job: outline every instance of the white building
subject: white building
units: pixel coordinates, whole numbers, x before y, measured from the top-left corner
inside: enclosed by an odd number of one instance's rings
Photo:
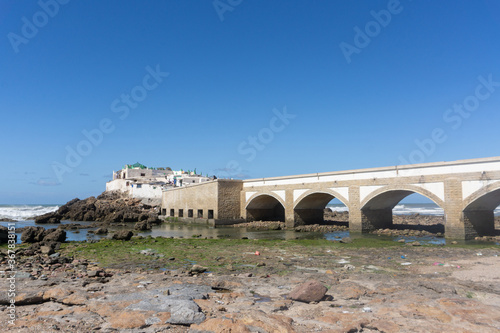
[[[139,163],[131,165],[127,165],[122,169],[116,172],[113,171],[113,180],[106,183],[106,191],[120,191],[126,193],[133,198],[153,198],[161,199],[163,190],[175,187],[189,186],[191,184],[196,184],[212,180],[213,178],[206,177],[196,174],[196,171],[174,171],[169,168],[149,168]]]

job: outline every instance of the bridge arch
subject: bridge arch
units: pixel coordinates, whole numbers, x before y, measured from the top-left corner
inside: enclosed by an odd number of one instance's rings
[[[443,200],[429,190],[413,185],[392,185],[390,186],[385,186],[371,193],[361,201],[361,219],[364,226],[363,229],[368,230],[383,228],[388,228],[393,226],[393,217],[392,210],[401,200],[410,195],[416,193],[421,195],[431,200],[444,210],[445,205]]]
[[[329,189],[316,190],[312,189],[300,195],[294,202],[294,208],[300,208],[301,204],[305,198],[311,195],[320,194],[327,196],[331,198],[325,205],[334,198],[336,198],[340,200],[347,208],[349,203],[347,199],[336,191]]]
[[[373,192],[364,199],[361,203],[361,209],[377,209],[390,207],[393,208],[404,198],[414,193],[417,193],[431,200],[443,209],[444,205],[444,201],[433,193],[423,188],[412,185],[394,185],[392,186],[385,186]]]
[[[464,202],[464,210],[479,209],[491,209],[493,210],[500,205],[500,192],[497,190],[500,190],[500,181],[496,182],[483,187],[479,190],[470,195]]]
[[[285,221],[285,204],[282,198],[274,193],[270,192],[261,193],[255,194],[249,198],[245,207],[246,211],[247,221],[256,221],[260,220],[267,221]]]
[[[324,210],[326,206],[332,199],[336,198],[348,207],[348,203],[347,199],[335,191],[328,189],[316,190],[312,189],[302,194],[294,201],[294,221],[295,225],[310,224],[324,221]]]
[[[462,218],[465,226],[472,229],[474,234],[481,236],[494,234],[495,230],[494,215],[494,211],[500,204],[500,181],[493,183],[485,186],[468,197],[463,204]]]

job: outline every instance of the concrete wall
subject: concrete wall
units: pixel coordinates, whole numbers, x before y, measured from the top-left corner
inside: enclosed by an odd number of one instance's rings
[[[155,198],[159,199],[162,198],[162,187],[157,185],[147,184],[131,184],[133,185],[128,187],[130,187],[129,195],[133,198]]]
[[[236,222],[240,217],[240,194],[242,187],[242,182],[233,180],[216,180],[199,184],[193,184],[187,187],[174,188],[163,192],[162,199],[162,212],[165,212],[167,217],[174,217],[181,221],[212,224],[212,225]],[[189,216],[191,211],[193,216]],[[173,209],[173,216],[171,213]]]
[[[242,217],[240,209],[240,195],[242,188],[242,181],[228,180],[221,179],[216,181],[218,185],[218,219],[234,220],[241,219]]]
[[[126,186],[126,183],[130,182],[130,181],[123,179],[116,179],[106,183],[106,191],[115,191],[128,192],[130,188],[129,186]]]

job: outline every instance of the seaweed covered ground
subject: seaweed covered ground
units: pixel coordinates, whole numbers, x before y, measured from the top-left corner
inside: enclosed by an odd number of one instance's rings
[[[128,241],[106,239],[93,243],[66,242],[54,249],[46,248],[32,254],[24,244],[17,249],[16,308],[14,325],[8,325],[10,311],[7,290],[10,276],[5,255],[2,261],[2,294],[0,298],[0,318],[6,331],[17,332],[360,332],[498,332],[500,326],[500,247],[494,243],[415,246],[376,238],[345,239],[341,241],[312,240],[190,239],[150,238],[133,237]],[[288,294],[308,281],[315,281],[325,287],[326,295],[310,303],[291,299]],[[4,245],[1,252],[6,255],[7,249]]]

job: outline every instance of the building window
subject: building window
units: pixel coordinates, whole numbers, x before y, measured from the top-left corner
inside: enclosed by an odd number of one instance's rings
[[[142,188],[142,184],[137,184],[137,188]]]
[[[199,208],[197,217],[199,218],[203,218],[203,211],[204,210],[200,209]]]
[[[166,210],[164,207],[161,212],[161,215],[165,216],[166,214]]]
[[[183,209],[179,209],[179,215],[177,216],[182,217],[183,217]]]
[[[144,173],[139,174],[143,177],[147,174]]]
[[[175,216],[175,210],[174,209],[170,209],[170,216],[173,217]]]
[[[212,213],[215,211],[211,210],[208,210],[208,219],[213,219],[214,218],[214,214]]]
[[[191,218],[193,217],[193,209],[189,209],[188,212],[188,217]]]

